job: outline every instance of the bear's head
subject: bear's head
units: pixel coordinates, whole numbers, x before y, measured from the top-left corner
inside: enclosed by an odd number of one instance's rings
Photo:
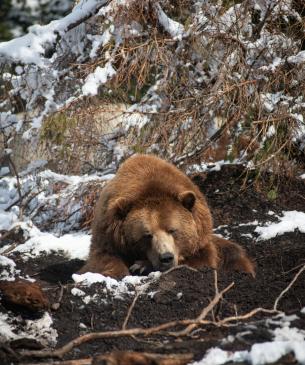
[[[111,206],[111,212],[115,215],[117,222],[115,232],[116,237],[115,241],[119,242],[121,251],[127,253],[137,260],[148,260],[151,264],[154,270],[164,271],[178,264],[184,256],[192,254],[198,248],[199,234],[195,219],[193,213],[196,201],[196,196],[194,192],[190,191],[185,191],[175,196],[150,196],[134,201],[123,198],[116,199]]]

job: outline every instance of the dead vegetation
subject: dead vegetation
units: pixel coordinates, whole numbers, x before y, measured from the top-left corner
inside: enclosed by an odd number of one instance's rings
[[[293,175],[304,167],[304,84],[305,80],[303,52],[305,47],[304,4],[297,0],[282,0],[275,3],[264,1],[258,6],[248,1],[230,1],[197,3],[190,0],[180,2],[164,0],[157,2],[142,0],[122,4],[110,3],[108,10],[87,20],[87,48],[94,53],[82,55],[82,62],[77,61],[65,48],[63,56],[55,61],[64,76],[71,72],[75,77],[74,81],[68,77],[55,81],[56,98],[61,101],[71,93],[78,97],[54,112],[44,110],[44,97],[29,101],[47,115],[40,135],[44,145],[49,151],[50,165],[59,171],[86,172],[111,166],[125,154],[136,152],[156,152],[183,167],[192,162],[240,159],[258,169],[258,179],[263,171],[271,170],[277,175]],[[3,110],[13,105],[15,110],[26,112],[27,118],[31,119],[29,112],[24,109],[23,80],[18,81],[18,91],[12,93],[12,87],[16,89],[16,77],[13,70],[6,67],[2,91]],[[99,67],[103,68],[109,62],[116,72],[99,89],[97,96],[83,96],[76,91],[89,75]],[[96,46],[93,40],[102,35],[109,39]],[[123,147],[123,151],[118,153],[117,146]]]

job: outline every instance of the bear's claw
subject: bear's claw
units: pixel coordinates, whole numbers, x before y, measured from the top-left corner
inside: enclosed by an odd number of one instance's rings
[[[147,275],[153,270],[149,261],[141,260],[138,261],[134,261],[136,262],[131,266],[129,268],[130,273],[133,275]]]

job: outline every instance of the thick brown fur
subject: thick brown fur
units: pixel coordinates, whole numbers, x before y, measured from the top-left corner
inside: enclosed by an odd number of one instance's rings
[[[18,279],[15,281],[0,281],[0,289],[2,300],[7,303],[17,305],[28,309],[34,312],[35,311],[46,310],[49,306],[49,302],[47,297],[43,292],[41,288],[37,283],[33,283],[22,279]]]
[[[151,155],[137,155],[125,161],[119,169],[114,179],[110,181],[102,191],[96,207],[92,230],[92,241],[88,260],[81,272],[90,271],[117,278],[121,278],[131,273],[129,269],[140,262],[139,268],[144,265],[151,270],[159,270],[163,271],[171,266],[184,264],[197,268],[207,266],[215,268],[234,269],[254,274],[254,266],[242,248],[236,244],[214,235],[212,229],[212,217],[204,196],[196,185],[182,172],[173,165],[161,159]],[[160,255],[167,251],[173,254],[173,260],[169,265],[159,261]]]

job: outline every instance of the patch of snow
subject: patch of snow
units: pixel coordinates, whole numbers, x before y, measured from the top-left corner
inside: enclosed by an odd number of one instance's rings
[[[110,40],[111,38],[111,34],[114,30],[114,26],[112,24],[110,27],[106,29],[104,33],[101,35],[92,35],[88,34],[87,36],[92,42],[92,49],[90,52],[90,56],[91,58],[95,58],[97,56],[97,52],[101,46],[105,46]]]
[[[305,337],[305,332],[297,328],[291,328],[289,324],[283,327],[279,327],[274,330],[273,333],[275,336],[274,340],[279,341],[303,341]]]
[[[26,169],[19,173],[19,177],[20,175],[21,177],[34,172],[34,171],[38,170],[46,165],[47,165],[48,161],[46,160],[33,160],[35,161],[31,161],[26,168]]]
[[[25,320],[19,321],[14,317],[10,317],[6,314],[0,313],[0,336],[1,342],[23,338],[31,338],[36,340],[44,346],[54,346],[56,343],[58,335],[56,330],[52,327],[53,321],[49,313],[46,312],[40,319],[34,320]]]
[[[9,167],[0,167],[0,176],[4,176],[8,174],[9,174],[10,170]]]
[[[119,281],[115,279],[110,277],[106,277],[100,274],[88,272],[83,274],[73,274],[72,277],[75,282],[86,286],[90,286],[95,283],[102,283],[105,285],[105,289],[113,294],[115,298],[122,298],[124,294],[134,294],[135,289],[139,292],[144,292],[150,284],[152,282],[159,278],[161,274],[160,272],[156,272],[150,273],[147,277],[139,276],[127,276]]]
[[[293,56],[288,57],[287,60],[290,63],[297,64],[304,63],[305,61],[305,51],[300,51],[299,53]]]
[[[139,108],[138,104],[129,108],[124,116],[124,120],[123,120],[125,128],[128,130],[130,128],[135,126],[141,129],[142,128],[147,124],[148,124],[150,120],[148,116],[137,111],[135,110]]]
[[[276,134],[276,130],[274,126],[272,125],[270,126],[269,127],[267,131],[266,136],[269,138],[275,135]]]
[[[113,67],[111,63],[112,62],[107,62],[105,66],[102,69],[99,65],[93,73],[89,74],[87,78],[86,79],[85,83],[82,87],[82,91],[84,95],[97,95],[99,86],[106,83],[108,79],[112,77],[116,72]]]
[[[245,238],[253,239],[253,235],[249,233],[245,233],[240,235],[243,237],[247,237]]]
[[[233,353],[228,351],[225,351],[219,348],[211,348],[207,353],[203,359],[197,362],[194,362],[190,364],[193,365],[220,365],[230,361],[234,361],[236,362],[243,361],[243,357],[246,357],[246,351],[242,351]]]
[[[88,295],[83,298],[83,302],[87,305],[91,302],[92,297],[89,295]]]
[[[0,209],[0,230],[4,230],[7,231],[11,229],[14,224],[18,221],[18,216],[13,212],[9,212],[1,211]]]
[[[255,221],[244,223],[240,223],[239,226],[245,226],[258,225],[258,220],[253,220]]]
[[[305,340],[300,341],[277,341],[253,344],[250,351],[237,351],[233,353],[229,351],[225,351],[218,348],[214,348],[210,349],[203,359],[197,362],[192,363],[191,365],[220,365],[229,362],[247,362],[253,365],[263,365],[275,362],[288,353],[293,352],[298,362],[305,365]]]
[[[70,24],[75,24],[87,14],[92,14],[107,1],[105,0],[81,0],[66,17],[58,20],[55,20],[46,25],[41,25],[37,24],[30,27],[29,30],[31,32],[26,35],[7,42],[2,42],[0,45],[0,56],[4,56],[15,61],[25,63],[32,63],[40,66],[44,66],[43,57],[45,50],[45,45],[52,45],[56,41],[58,34],[62,34],[67,31]]]
[[[162,9],[158,2],[155,6],[156,12],[157,10],[158,19],[160,23],[166,31],[170,34],[172,38],[176,38],[177,36],[180,40],[184,32],[184,28],[183,25],[178,22],[175,21],[168,17]]]
[[[240,161],[237,159],[233,161],[226,160],[222,160],[209,163],[206,163],[202,162],[201,164],[197,164],[191,165],[188,167],[186,172],[188,173],[203,172],[220,171],[223,165],[229,165],[240,164]]]
[[[26,320],[26,326],[24,330],[24,334],[30,338],[34,338],[44,346],[54,346],[56,343],[58,335],[56,329],[52,328],[53,321],[52,318],[47,311],[40,319],[36,320]]]
[[[14,261],[9,258],[5,257],[7,256],[0,255],[0,280],[11,281],[12,281],[15,279],[15,275],[19,273],[20,271],[21,270],[16,270],[16,265]]]
[[[55,251],[64,251],[67,256],[72,259],[78,258],[79,259],[86,259],[89,253],[90,241],[91,236],[85,233],[81,232],[76,233],[66,234],[60,237],[57,237],[51,233],[47,232],[41,232],[38,228],[34,227],[29,231],[30,239],[23,244],[15,248],[12,252],[17,252],[24,253],[23,258],[34,257],[42,253],[51,253]]]
[[[39,177],[46,179],[51,179],[57,181],[75,185],[82,183],[84,183],[96,180],[100,180],[102,181],[106,180],[110,180],[116,175],[112,174],[104,175],[100,177],[96,175],[85,175],[81,176],[73,175],[65,175],[56,173],[50,170],[45,170],[40,173]]]
[[[305,234],[305,213],[297,211],[288,211],[283,213],[283,217],[279,217],[280,222],[276,223],[271,223],[270,225],[262,227],[258,227],[254,230],[259,234],[258,240],[267,240],[277,236],[277,235],[281,235],[287,232],[292,232],[297,229],[301,232]]]
[[[0,338],[1,342],[4,342],[11,339],[15,339],[16,338],[16,334],[13,331],[14,328],[8,323],[8,314],[0,313]]]
[[[266,94],[261,93],[261,99],[264,107],[267,112],[273,112],[276,106],[279,102],[281,98],[283,93],[282,92],[278,92],[273,94],[269,93],[264,93]],[[267,132],[268,134],[268,131]]]
[[[72,288],[71,290],[71,294],[75,296],[79,296],[81,297],[86,295],[87,294],[83,291],[77,288]]]
[[[293,352],[296,358],[296,360],[303,364],[305,363],[305,341],[299,341],[301,342],[293,341],[275,341],[273,342],[269,342],[254,344],[251,349],[248,356],[249,359],[253,365],[261,365],[275,362],[288,353]]]

